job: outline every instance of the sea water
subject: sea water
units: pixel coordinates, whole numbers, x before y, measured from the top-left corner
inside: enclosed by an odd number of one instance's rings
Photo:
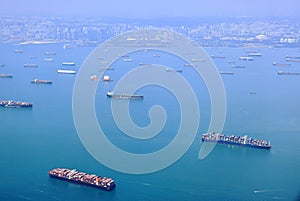
[[[129,152],[140,154],[159,150],[172,141],[179,127],[180,121],[180,106],[175,97],[168,91],[155,85],[142,88],[138,92],[144,94],[144,100],[130,100],[130,113],[134,122],[139,126],[145,126],[149,124],[148,112],[151,106],[158,104],[165,108],[168,115],[167,123],[159,137],[145,142],[135,141],[122,133],[115,124],[110,109],[111,99],[106,97],[106,92],[113,89],[118,80],[129,70],[138,66],[140,62],[165,65],[177,69],[183,69],[182,75],[191,84],[198,99],[201,118],[197,135],[192,145],[180,160],[163,170],[149,174],[136,175],[121,173],[108,168],[93,158],[81,143],[74,125],[72,111],[72,95],[76,75],[56,74],[59,68],[79,70],[85,59],[95,47],[83,46],[64,49],[62,44],[22,45],[10,43],[0,45],[1,54],[0,61],[6,67],[0,67],[0,73],[14,74],[12,79],[0,78],[0,99],[26,101],[33,103],[33,108],[0,108],[0,160],[0,200],[153,200],[205,200],[209,201],[230,200],[298,200],[300,191],[300,142],[300,76],[291,76],[277,75],[278,70],[300,72],[300,63],[292,63],[291,67],[272,66],[273,61],[285,63],[285,55],[300,55],[300,50],[296,48],[249,48],[262,53],[262,57],[254,57],[254,61],[239,61],[239,56],[245,56],[248,49],[242,48],[205,48],[209,55],[220,55],[226,57],[213,59],[219,71],[233,71],[234,75],[222,75],[227,99],[227,112],[223,133],[242,135],[246,134],[255,138],[270,140],[272,144],[272,150],[265,150],[223,145],[217,145],[208,157],[203,160],[198,160],[198,154],[201,147],[201,134],[207,132],[210,121],[210,103],[209,94],[202,80],[191,67],[184,66],[185,62],[164,52],[136,52],[131,54],[132,62],[117,61],[113,64],[114,70],[104,72],[115,81],[107,83],[99,83],[95,96],[96,113],[99,123],[113,144]],[[55,167],[75,168],[80,171],[114,178],[118,187],[113,192],[107,192],[50,178],[46,172]],[[36,78],[53,80],[53,85],[33,84],[29,81]],[[76,62],[75,66],[61,66],[64,61]],[[232,68],[232,64],[227,61],[236,61],[235,65],[242,65],[246,68]],[[38,64],[37,68],[23,67],[25,63]],[[43,55],[47,51],[56,52],[56,55]],[[24,53],[14,53],[14,49],[22,49]],[[53,62],[44,61],[44,58],[54,58]],[[154,58],[152,54],[161,55]],[[255,95],[249,92],[255,90]]]

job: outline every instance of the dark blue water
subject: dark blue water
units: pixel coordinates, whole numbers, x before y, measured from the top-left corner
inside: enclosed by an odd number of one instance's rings
[[[101,83],[97,88],[96,99],[97,116],[103,129],[112,133],[108,138],[115,144],[125,150],[135,153],[151,152],[162,148],[171,141],[178,127],[179,106],[174,96],[168,91],[155,87],[144,87],[140,92],[146,95],[144,101],[133,101],[129,104],[133,119],[138,126],[146,126],[149,122],[147,115],[149,108],[156,104],[162,105],[168,113],[167,125],[159,137],[142,144],[122,135],[114,123],[110,111],[110,101],[105,94],[108,89],[113,89],[117,79],[140,62],[161,64],[184,70],[182,74],[191,83],[198,98],[201,115],[201,120],[197,137],[188,152],[178,161],[167,169],[147,175],[134,175],[119,173],[104,166],[91,157],[81,143],[74,126],[72,114],[72,92],[76,75],[57,75],[63,61],[73,61],[78,65],[64,68],[79,70],[80,66],[93,47],[77,47],[63,50],[63,44],[31,45],[17,46],[13,44],[0,44],[1,53],[0,60],[6,66],[0,68],[0,73],[10,73],[14,75],[13,79],[0,78],[0,99],[4,100],[11,99],[31,102],[35,105],[30,109],[0,108],[0,160],[0,200],[181,200],[298,200],[300,191],[300,145],[300,76],[277,76],[277,70],[296,71],[300,72],[300,63],[292,63],[291,67],[272,66],[273,61],[284,62],[286,55],[300,55],[300,49],[251,48],[263,54],[252,61],[238,61],[239,56],[244,56],[247,49],[239,48],[205,48],[209,54],[226,56],[226,59],[213,59],[221,71],[233,71],[235,75],[222,75],[227,95],[227,116],[223,132],[227,134],[235,133],[240,135],[247,134],[254,137],[270,140],[273,146],[270,151],[255,149],[218,145],[205,160],[198,160],[198,155],[201,145],[200,135],[208,129],[210,117],[210,102],[207,90],[203,82],[190,67],[183,67],[184,62],[162,52],[160,58],[151,58],[152,52],[131,55],[133,62],[121,63],[114,63],[115,71],[106,71],[115,81],[108,84]],[[92,188],[68,183],[49,178],[47,171],[56,167],[68,167],[95,174],[113,177],[116,181],[118,187],[112,192],[106,192]],[[53,85],[39,85],[31,84],[30,79],[53,79]],[[236,65],[243,65],[247,68],[235,69],[226,61],[236,61]],[[38,63],[38,68],[23,68],[24,63]],[[55,51],[56,55],[44,55],[44,51]],[[13,52],[14,49],[22,49],[24,53],[18,54]],[[54,58],[54,62],[45,62],[43,58]],[[250,90],[255,90],[256,94],[250,94]]]

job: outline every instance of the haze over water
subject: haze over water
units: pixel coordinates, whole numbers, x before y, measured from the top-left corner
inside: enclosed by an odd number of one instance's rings
[[[131,54],[132,62],[117,61],[114,65],[115,70],[105,72],[115,80],[110,83],[99,83],[96,94],[96,111],[99,122],[112,142],[123,149],[135,153],[151,151],[159,149],[171,141],[178,127],[179,117],[179,106],[175,98],[167,91],[161,88],[149,87],[142,88],[139,92],[145,95],[144,101],[131,101],[130,109],[133,120],[139,125],[144,126],[149,124],[147,114],[150,107],[155,104],[160,104],[167,110],[168,122],[162,133],[156,141],[141,145],[125,137],[113,122],[110,110],[110,100],[106,96],[106,91],[112,89],[124,72],[138,66],[140,62],[152,62],[170,66],[175,69],[183,69],[182,75],[190,82],[198,98],[201,116],[200,125],[196,139],[186,154],[178,161],[168,168],[152,174],[140,175],[123,174],[107,168],[91,157],[81,143],[74,126],[72,114],[72,92],[76,75],[61,75],[56,73],[63,61],[75,61],[76,67],[66,67],[78,70],[86,57],[94,47],[76,47],[69,49],[63,49],[63,44],[26,45],[0,44],[1,62],[6,66],[0,68],[0,73],[10,73],[15,76],[11,79],[0,78],[1,100],[16,100],[33,102],[33,109],[12,108],[0,108],[1,164],[0,200],[87,200],[159,200],[296,200],[299,196],[300,179],[298,173],[300,165],[299,151],[300,113],[299,103],[300,97],[300,76],[291,76],[277,75],[277,71],[282,70],[300,72],[300,62],[292,63],[291,67],[272,66],[273,61],[285,62],[285,55],[300,55],[299,48],[249,48],[262,53],[262,57],[254,58],[254,61],[239,61],[239,57],[244,55],[248,49],[240,48],[205,48],[209,55],[223,55],[225,59],[213,59],[219,71],[233,71],[234,75],[222,75],[227,97],[227,115],[224,130],[224,134],[248,135],[256,138],[270,140],[272,144],[272,150],[264,150],[222,145],[218,145],[205,160],[198,160],[198,153],[201,146],[201,134],[207,131],[210,119],[210,102],[207,90],[202,80],[191,67],[184,66],[185,62],[166,53],[151,51]],[[111,177],[116,180],[117,188],[112,192],[105,192],[92,188],[48,178],[47,171],[56,167],[76,168],[81,171]],[[33,78],[53,80],[53,85],[38,85],[29,83]],[[53,63],[44,61],[46,51],[56,52]],[[23,68],[24,63],[38,63],[38,68]],[[246,68],[233,68],[229,61],[235,61],[237,65],[244,65]],[[14,53],[14,49],[22,49],[23,53]],[[153,54],[159,54],[160,58],[153,58]],[[257,94],[249,94],[253,89]]]

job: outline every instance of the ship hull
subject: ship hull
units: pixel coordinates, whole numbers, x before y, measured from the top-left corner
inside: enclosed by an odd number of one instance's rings
[[[143,95],[106,95],[111,98],[126,99],[143,99]]]
[[[92,184],[83,182],[79,180],[72,180],[67,178],[61,177],[55,175],[49,174],[50,177],[64,181],[66,181],[77,184],[93,187],[99,189],[106,191],[111,191],[117,186],[114,184],[108,187],[99,186]]]
[[[269,149],[272,147],[270,146],[261,146],[257,145],[245,144],[233,142],[227,141],[214,140],[210,140],[204,139],[202,137],[202,141],[208,142],[212,142],[220,144],[224,144],[233,145],[245,147],[257,148],[262,149]]]
[[[13,101],[0,101],[0,106],[10,108],[31,108],[33,105],[30,103],[25,102]]]

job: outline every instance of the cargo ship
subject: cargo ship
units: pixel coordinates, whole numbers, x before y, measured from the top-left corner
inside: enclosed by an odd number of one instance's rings
[[[65,66],[75,66],[75,62],[63,62],[62,65]]]
[[[48,173],[50,177],[58,179],[75,183],[94,187],[102,190],[109,191],[113,190],[116,186],[115,182],[112,178],[108,178],[99,176],[92,174],[88,174],[83,172],[79,172],[74,169],[60,168],[56,168],[54,169],[49,171]]]
[[[57,73],[66,74],[74,74],[77,72],[74,70],[68,70],[61,69],[57,70]]]
[[[47,55],[56,55],[56,52],[48,52],[48,51],[43,54]]]
[[[220,75],[221,74],[233,75],[235,73],[231,71],[220,71]]]
[[[114,94],[114,92],[110,91],[108,91],[107,94],[108,97],[112,98],[127,99],[143,99],[144,96],[142,94],[140,95],[136,95],[132,94],[134,95],[126,94]]]
[[[232,65],[232,68],[245,68],[245,66],[237,65]]]
[[[264,149],[270,149],[271,147],[271,143],[265,140],[261,140],[252,138],[253,137],[248,137],[247,135],[243,136],[239,136],[231,135],[230,136],[218,133],[215,133],[214,132],[210,133],[202,134],[202,141],[209,142],[215,142],[221,144],[225,144],[241,146],[248,147]]]
[[[178,70],[170,68],[166,68],[166,71],[169,72],[177,72],[182,73],[184,71],[181,69]]]
[[[31,103],[18,101],[8,100],[0,100],[0,106],[11,108],[16,108],[25,107],[29,108],[27,107],[32,107],[33,105]]]
[[[253,57],[246,56],[242,56],[238,58],[240,59],[238,60],[252,61],[253,61]]]
[[[35,79],[30,81],[32,82],[30,83],[35,83],[40,84],[38,83],[45,84],[52,84],[52,81],[50,80],[43,80]]]
[[[0,78],[13,78],[13,75],[11,74],[0,74]]]
[[[296,72],[288,72],[278,71],[277,74],[280,75],[299,75],[300,73]]]
[[[218,58],[225,59],[226,57],[225,56],[221,56],[211,55],[211,58]]]
[[[273,66],[291,66],[291,64],[289,63],[281,63],[273,62]]]
[[[24,64],[24,67],[37,67],[39,65],[35,64]]]
[[[14,52],[15,53],[23,53],[23,50],[19,49],[15,49]]]
[[[52,58],[44,58],[44,62],[45,61],[51,62],[55,60]]]
[[[262,54],[257,52],[250,52],[249,51],[248,56],[254,56],[258,57],[262,56]]]

